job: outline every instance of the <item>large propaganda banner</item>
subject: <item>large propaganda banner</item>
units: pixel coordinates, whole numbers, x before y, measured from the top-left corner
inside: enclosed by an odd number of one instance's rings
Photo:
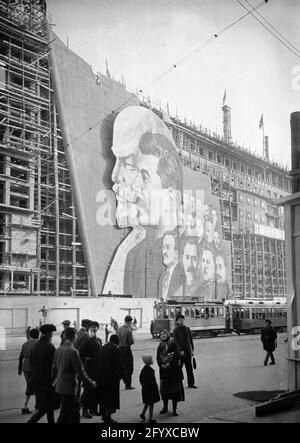
[[[56,69],[55,81],[59,99],[59,110],[67,153],[68,165],[75,196],[78,220],[92,286],[93,295],[106,294],[130,295],[139,298],[219,300],[229,298],[231,285],[231,260],[230,243],[223,240],[218,199],[212,196],[208,177],[183,167],[171,133],[164,122],[151,110],[138,105],[135,97],[127,92],[124,86],[101,75],[96,82],[89,66],[57,39],[55,43],[52,59]]]

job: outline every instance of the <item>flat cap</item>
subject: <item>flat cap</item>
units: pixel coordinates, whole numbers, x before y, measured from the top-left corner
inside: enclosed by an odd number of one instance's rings
[[[43,325],[39,328],[41,333],[44,334],[50,334],[52,332],[56,331],[56,327],[52,324],[45,324]]]
[[[71,321],[69,320],[65,320],[60,324],[65,325],[70,325],[71,323]]]

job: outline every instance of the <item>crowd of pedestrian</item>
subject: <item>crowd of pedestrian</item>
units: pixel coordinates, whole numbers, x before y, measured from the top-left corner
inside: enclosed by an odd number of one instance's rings
[[[81,415],[88,419],[98,415],[106,423],[114,423],[112,416],[120,407],[120,383],[122,379],[126,390],[136,389],[132,386],[134,363],[131,347],[134,343],[133,334],[133,318],[127,315],[122,326],[114,329],[118,333],[112,333],[107,324],[105,330],[105,345],[98,336],[99,322],[82,319],[80,331],[71,326],[71,322],[67,320],[62,323],[63,328],[60,345],[57,350],[51,341],[56,328],[53,324],[46,324],[27,331],[27,340],[22,347],[19,359],[18,372],[20,376],[23,372],[26,382],[25,400],[21,414],[31,414],[28,405],[31,396],[35,395],[35,411],[31,416],[27,423],[36,423],[46,414],[48,423],[54,423],[54,411],[60,409],[57,423],[79,423]],[[169,400],[171,403],[173,416],[178,416],[178,403],[185,401],[183,366],[186,368],[188,387],[196,389],[193,370],[196,366],[193,341],[190,329],[184,324],[185,320],[183,315],[179,314],[176,319],[176,325],[172,337],[168,330],[160,330],[160,340],[157,350],[156,360],[159,368],[159,388],[157,383],[151,355],[142,355],[144,364],[139,377],[144,407],[140,415],[141,421],[146,421],[146,414],[149,409],[149,423],[155,423],[153,417],[155,404],[162,400],[163,406],[159,414],[166,414],[169,410]],[[273,353],[276,347],[276,334],[269,320],[261,338],[267,353],[265,365],[271,357],[271,364],[275,364]],[[115,327],[115,320],[110,324]]]

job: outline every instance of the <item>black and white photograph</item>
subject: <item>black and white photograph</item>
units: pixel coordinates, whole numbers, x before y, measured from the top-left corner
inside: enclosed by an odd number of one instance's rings
[[[203,424],[266,423],[300,423],[300,0],[0,0],[0,424],[52,423],[93,424],[98,437],[116,439],[199,437]]]

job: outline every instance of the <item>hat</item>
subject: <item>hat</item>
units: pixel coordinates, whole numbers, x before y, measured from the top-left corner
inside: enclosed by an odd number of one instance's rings
[[[56,331],[56,327],[52,324],[45,324],[43,325],[39,328],[41,333],[44,334],[49,334],[55,331]]]
[[[94,327],[98,328],[99,330],[99,323],[96,321],[91,321],[90,326],[89,324],[89,328]]]
[[[176,317],[176,321],[181,318],[184,319],[185,319],[185,316],[182,314],[178,314]]]
[[[65,320],[60,324],[65,325],[70,325],[71,323],[71,321],[69,320]]]
[[[272,321],[269,319],[267,319],[264,321],[270,324],[272,324]]]
[[[128,323],[133,321],[132,317],[129,315],[127,315],[124,320],[125,323]]]

